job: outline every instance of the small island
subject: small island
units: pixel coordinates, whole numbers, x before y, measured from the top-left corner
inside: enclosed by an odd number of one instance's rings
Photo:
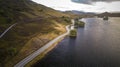
[[[71,31],[70,29],[70,32],[69,36],[72,37],[76,37],[77,35],[77,30],[76,29],[72,29]]]
[[[76,28],[80,27],[84,27],[85,26],[85,22],[81,21],[79,21],[81,20],[77,18],[75,19],[74,20],[74,27]]]
[[[75,27],[84,27],[85,25],[86,24],[82,21],[76,21],[75,23]]]
[[[104,20],[108,20],[109,19],[108,16],[104,16],[103,19]]]

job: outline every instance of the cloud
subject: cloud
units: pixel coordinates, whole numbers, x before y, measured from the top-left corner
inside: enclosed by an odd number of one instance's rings
[[[90,4],[92,2],[89,0],[71,0],[72,2],[79,3]]]
[[[94,2],[111,2],[116,1],[120,1],[120,0],[70,0],[73,2],[77,3],[90,4]]]

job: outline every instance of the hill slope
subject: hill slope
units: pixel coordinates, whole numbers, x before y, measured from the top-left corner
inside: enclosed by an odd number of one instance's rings
[[[11,0],[13,1],[9,0],[0,0],[0,29],[1,27],[0,32],[0,34],[8,27],[12,24],[18,22],[25,21],[29,21],[34,18],[38,18],[36,17],[40,18],[55,17],[60,17],[65,16],[69,17],[70,16],[63,13],[56,11],[52,9],[36,3],[31,1],[32,0]]]
[[[44,6],[36,3],[29,0],[11,0],[13,1],[9,0],[0,0],[0,19],[3,20],[4,23],[7,19],[8,22],[12,21],[16,21],[21,20],[25,18],[34,18],[39,16],[46,17],[51,16],[58,17],[66,15],[64,14],[59,12]]]
[[[0,34],[7,28],[11,25],[15,23],[17,23],[17,25],[16,25],[9,30],[0,40],[0,67],[11,67],[19,61],[44,45],[46,43],[52,39],[65,32],[65,25],[69,24],[70,22],[70,16],[66,14],[60,12],[36,3],[29,0],[0,0]]]
[[[120,17],[120,12],[116,12],[108,13],[110,12],[105,12],[100,14],[99,14],[96,16],[102,17],[106,16],[113,17]]]
[[[66,11],[63,13],[70,14],[74,14],[79,16],[80,18],[85,17],[92,17],[96,15],[95,13],[91,12],[87,12],[74,10],[70,10],[72,11]]]

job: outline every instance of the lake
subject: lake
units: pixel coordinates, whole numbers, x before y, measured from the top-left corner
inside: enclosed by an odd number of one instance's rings
[[[67,36],[51,51],[41,60],[37,62],[37,63],[32,66],[35,67],[120,67],[120,18],[118,17],[112,17],[107,21],[105,21],[100,18],[85,18],[81,20],[84,21],[86,23],[84,28],[78,28],[77,31],[77,37],[75,38],[71,38]]]

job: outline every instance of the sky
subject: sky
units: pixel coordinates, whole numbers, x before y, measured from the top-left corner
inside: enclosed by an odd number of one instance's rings
[[[49,7],[50,7],[56,10],[64,11],[75,10],[87,12],[100,12],[98,13],[105,12],[120,12],[120,5],[119,7],[120,3],[120,0],[31,0],[33,1],[46,6]]]

